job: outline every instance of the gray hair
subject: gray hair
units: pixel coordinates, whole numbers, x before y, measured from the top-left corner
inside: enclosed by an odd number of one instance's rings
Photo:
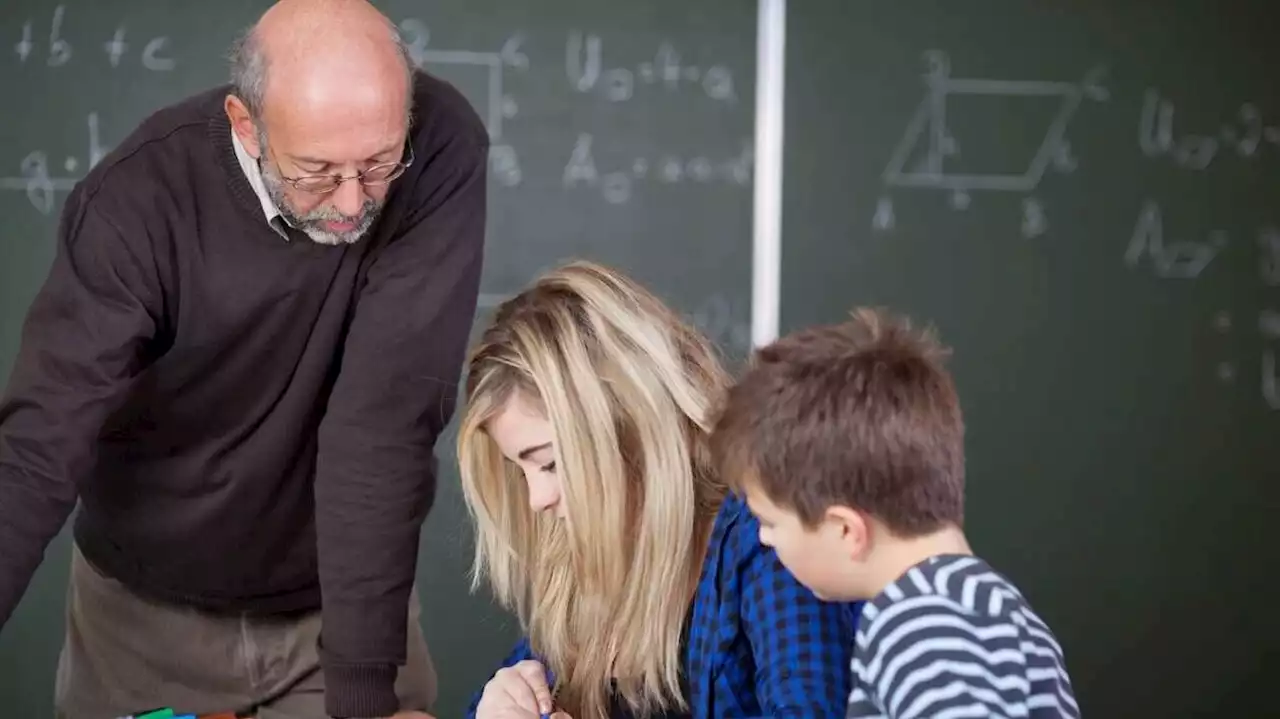
[[[267,63],[267,59],[257,38],[255,29],[251,27],[243,32],[233,43],[230,54],[231,78],[234,93],[245,105],[252,117],[256,119],[260,114],[264,104]]]
[[[267,55],[258,39],[255,27],[249,27],[234,41],[229,55],[233,92],[245,105],[257,125],[265,104],[268,65]],[[404,63],[408,102],[406,121],[412,121],[414,75],[417,65],[409,48],[395,26],[388,22],[388,27]]]

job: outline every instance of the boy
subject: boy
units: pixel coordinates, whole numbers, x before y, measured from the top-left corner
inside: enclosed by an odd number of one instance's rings
[[[1014,585],[972,554],[962,529],[964,468],[962,416],[953,382],[941,363],[945,352],[930,332],[915,332],[906,320],[872,310],[858,310],[849,322],[799,331],[757,351],[751,367],[729,393],[717,421],[713,440],[725,477],[744,493],[761,524],[760,539],[801,582],[828,601],[867,600],[856,639],[848,717],[1079,717],[1079,712],[1057,640]]]

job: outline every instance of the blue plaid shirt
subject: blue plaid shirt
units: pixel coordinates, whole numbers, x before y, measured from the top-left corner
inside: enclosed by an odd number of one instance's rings
[[[762,717],[806,717],[843,719],[851,689],[850,663],[861,603],[840,604],[823,602],[797,581],[778,560],[773,550],[758,543],[759,525],[740,498],[730,494],[717,515],[692,608],[685,656],[688,699],[693,716],[702,719]],[[536,658],[527,639],[522,639],[501,666],[510,666],[524,659]],[[478,691],[466,716],[473,719],[480,695]]]

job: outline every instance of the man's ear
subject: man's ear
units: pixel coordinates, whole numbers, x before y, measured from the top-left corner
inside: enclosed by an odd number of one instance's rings
[[[228,93],[224,101],[224,108],[232,129],[249,155],[260,160],[262,149],[259,145],[258,136],[252,116],[247,107],[239,97]]]
[[[837,534],[847,556],[854,561],[862,561],[871,548],[872,542],[872,526],[866,514],[854,508],[834,504],[825,511],[824,520]]]

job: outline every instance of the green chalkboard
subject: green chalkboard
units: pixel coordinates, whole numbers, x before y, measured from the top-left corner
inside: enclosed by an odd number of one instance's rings
[[[1019,583],[1062,640],[1085,717],[1266,715],[1280,652],[1280,614],[1274,611],[1280,548],[1273,531],[1280,504],[1280,275],[1280,94],[1275,81],[1274,6],[1239,2],[964,2],[811,0],[792,4],[788,20],[781,329],[840,319],[854,304],[888,305],[936,326],[955,351],[952,362],[968,417],[968,529],[976,549]]]
[[[741,0],[690,3],[565,0],[475,0],[461,4],[396,1],[375,3],[397,23],[422,67],[457,85],[485,119],[492,138],[489,231],[481,314],[547,266],[580,255],[620,266],[686,311],[732,355],[741,355],[749,344],[752,142],[754,115],[755,3]],[[10,371],[24,314],[51,260],[58,212],[65,192],[90,165],[153,110],[226,80],[226,48],[270,3],[261,1],[119,0],[115,2],[7,0],[0,11],[0,92],[5,98],[0,127],[0,379]],[[468,593],[471,534],[458,490],[451,432],[439,441],[442,475],[437,503],[425,526],[419,571],[424,607],[423,621],[441,676],[440,716],[457,716],[509,648],[518,628],[481,593]],[[50,716],[56,658],[61,643],[68,537],[56,540],[23,603],[0,635],[0,698],[4,716]]]

